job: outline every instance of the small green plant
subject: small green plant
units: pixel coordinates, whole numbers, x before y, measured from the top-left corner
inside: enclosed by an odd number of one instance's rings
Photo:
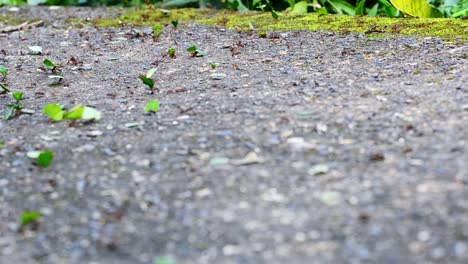
[[[144,75],[140,75],[139,78],[144,84],[148,86],[152,94],[154,91],[154,85],[155,85],[154,81],[151,77],[153,76],[156,71],[156,68],[151,68],[153,69],[148,70],[146,74]]]
[[[6,67],[2,65],[0,65],[0,74],[4,77],[2,78],[6,78],[7,74],[8,76],[8,71]]]
[[[200,49],[198,49],[195,45],[193,46],[192,46],[188,48],[187,49],[188,52],[190,52],[192,57],[202,57],[206,55],[206,52]]]
[[[172,20],[171,23],[174,27],[175,28],[177,28],[179,21],[177,20]]]
[[[161,34],[163,29],[163,26],[161,25],[156,25],[152,27],[153,31],[153,36],[154,38],[158,38]]]
[[[24,226],[30,223],[36,222],[40,219],[41,215],[39,212],[35,211],[28,211],[22,213],[20,219],[20,223],[23,227]]]
[[[157,112],[159,109],[159,101],[157,100],[150,100],[147,104],[144,109],[144,112],[148,113],[149,112]]]
[[[88,121],[97,120],[101,119],[101,112],[95,109],[95,108],[78,105],[74,107],[68,111],[64,111],[61,105],[54,103],[46,105],[43,109],[43,114],[47,115],[50,119],[54,121],[71,120],[79,120]]]
[[[266,38],[267,37],[267,33],[264,31],[260,31],[259,33],[258,31],[258,36],[261,38]]]
[[[216,69],[218,65],[218,63],[210,63],[210,66],[212,70]]]
[[[15,115],[15,113],[19,111],[23,108],[21,104],[21,100],[23,99],[23,93],[21,92],[14,92],[13,91],[12,96],[15,101],[15,103],[11,104],[8,105],[8,108],[3,117],[6,120],[10,119],[11,117]]]
[[[170,58],[174,58],[176,57],[175,53],[177,51],[173,48],[169,48],[167,52]]]

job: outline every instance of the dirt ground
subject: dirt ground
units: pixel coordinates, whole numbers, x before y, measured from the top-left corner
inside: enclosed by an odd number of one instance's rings
[[[1,7],[0,13],[26,19],[42,18],[45,26],[0,34],[0,64],[8,67],[9,75],[2,82],[15,91],[23,91],[25,113],[0,122],[0,207],[0,263],[163,263],[163,257],[181,263],[468,263],[468,82],[467,45],[434,38],[404,37],[376,39],[353,33],[343,35],[331,32],[269,32],[266,38],[221,28],[187,24],[165,27],[160,37],[154,41],[150,28],[95,28],[89,23],[80,28],[67,25],[66,18],[93,19],[113,12],[102,9],[26,8],[13,12]],[[69,108],[79,104],[94,107],[103,113],[98,122],[50,122],[41,110],[48,103],[57,103]],[[51,149],[56,155],[50,168],[40,168],[26,155],[29,151]],[[52,73],[40,69],[45,58],[61,63],[62,83],[47,78]],[[151,94],[137,77],[152,68],[157,68],[154,78],[158,92]],[[19,218],[25,211],[37,211],[42,214],[38,221],[21,227]],[[152,98],[160,101],[160,111],[148,115],[142,110]],[[202,57],[193,57],[185,50],[193,44],[207,53]],[[0,111],[5,111],[13,99],[6,93],[0,95]],[[33,56],[27,46],[42,45],[43,53]],[[177,58],[169,58],[166,51],[173,46]]]

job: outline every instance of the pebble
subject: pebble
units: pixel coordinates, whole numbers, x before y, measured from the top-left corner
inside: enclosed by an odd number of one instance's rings
[[[212,73],[210,76],[211,79],[214,80],[221,80],[227,77],[227,75],[223,73]]]

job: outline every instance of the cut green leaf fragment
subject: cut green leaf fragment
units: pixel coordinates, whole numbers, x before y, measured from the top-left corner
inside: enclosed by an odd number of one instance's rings
[[[150,78],[147,77],[143,75],[142,75],[139,77],[141,81],[151,89],[155,88],[154,87],[154,81]]]
[[[192,46],[188,48],[187,47],[187,51],[191,53],[192,57],[202,57],[206,55],[206,52],[200,49],[199,50],[196,46]]]
[[[50,166],[54,157],[54,155],[52,151],[47,150],[40,153],[37,159],[37,163],[39,167],[44,168],[46,168]]]
[[[55,69],[57,67],[56,64],[49,59],[44,59],[43,63],[47,68],[51,69]]]
[[[41,215],[39,212],[35,211],[27,211],[29,212],[24,212],[22,213],[20,218],[20,222],[22,226],[26,225],[30,223],[38,221],[40,219]]]
[[[271,10],[271,14],[274,19],[279,19],[279,15],[275,10]]]
[[[63,118],[64,113],[62,108],[63,107],[59,105],[54,103],[53,103],[46,105],[43,109],[43,113],[48,116],[51,120],[58,121],[62,120]]]
[[[153,69],[148,70],[146,74],[147,79],[148,78],[151,78],[153,76],[157,69],[155,68],[151,68]]]
[[[0,65],[0,74],[4,77],[6,77],[8,73],[8,71],[6,67],[2,65]]]
[[[218,64],[219,63],[210,63],[211,70],[212,68],[213,70],[217,68]]]
[[[175,54],[176,50],[173,48],[169,48],[171,49],[167,49],[169,50],[167,51],[170,58],[175,58],[176,57]]]
[[[0,87],[2,90],[2,92],[8,92],[6,93],[10,92],[9,88],[3,84],[1,83],[0,82]]]
[[[148,102],[144,109],[145,112],[157,112],[159,109],[159,101],[157,100],[152,100]]]
[[[34,55],[38,55],[42,53],[42,49],[43,50],[41,46],[29,46],[30,54]]]
[[[14,92],[13,91],[12,96],[16,101],[21,101],[23,98],[23,92]]]
[[[73,120],[77,120],[82,119],[83,114],[85,107],[81,105],[77,105],[68,111],[63,113],[63,119]]]
[[[100,120],[102,116],[101,112],[96,109],[92,107],[84,107],[84,110],[82,114],[82,119],[85,120]]]
[[[14,116],[16,111],[22,109],[22,106],[18,104],[9,104],[7,109],[3,116],[4,120],[8,120],[9,119],[13,116]]]

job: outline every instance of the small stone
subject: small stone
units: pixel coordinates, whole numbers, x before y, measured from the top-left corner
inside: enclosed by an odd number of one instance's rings
[[[319,200],[325,204],[330,206],[334,206],[339,204],[341,200],[341,194],[337,192],[333,191],[328,191],[321,193],[319,196]]]
[[[188,115],[181,115],[183,116],[179,116],[175,119],[180,120],[186,120],[190,119],[190,116]]]
[[[195,194],[196,196],[201,198],[204,197],[211,195],[211,193],[212,193],[210,189],[206,188],[202,189],[196,192]]]
[[[249,152],[244,158],[236,160],[233,160],[231,163],[234,165],[249,165],[259,163],[263,163],[265,160],[257,155],[255,152]]]
[[[419,232],[417,236],[419,241],[423,242],[427,242],[430,238],[431,237],[431,233],[427,230],[426,230]]]
[[[325,174],[329,172],[329,167],[325,164],[319,164],[312,167],[308,170],[308,174],[312,176],[320,175]]]
[[[22,108],[21,111],[21,113],[26,114],[34,114],[35,112],[36,111],[32,109]]]
[[[277,191],[277,189],[273,188],[271,189],[269,189],[261,195],[262,200],[270,202],[276,202],[280,203],[285,201],[286,197],[282,194]]]
[[[216,166],[225,165],[229,163],[229,159],[225,157],[215,157],[211,159],[210,158],[209,165],[214,166]]]
[[[85,144],[72,150],[72,152],[89,152],[94,150],[95,149],[95,145],[89,144]]]
[[[210,75],[210,78],[213,80],[221,80],[227,77],[227,75],[223,73],[214,73]]]
[[[291,146],[292,149],[296,151],[311,150],[315,148],[316,146],[314,143],[308,142],[305,141],[304,138],[298,137],[292,137],[287,139],[287,143]]]
[[[223,247],[222,251],[224,255],[229,256],[239,254],[241,251],[239,247],[235,245],[227,245]]]
[[[438,247],[434,249],[430,252],[430,256],[435,259],[440,259],[444,257],[445,255],[445,249],[441,247]]]
[[[91,130],[93,131],[89,131],[85,134],[89,137],[95,137],[100,136],[104,133],[102,131],[96,130]]]
[[[460,257],[466,256],[468,248],[464,242],[457,242],[454,247],[454,252],[455,256]]]

